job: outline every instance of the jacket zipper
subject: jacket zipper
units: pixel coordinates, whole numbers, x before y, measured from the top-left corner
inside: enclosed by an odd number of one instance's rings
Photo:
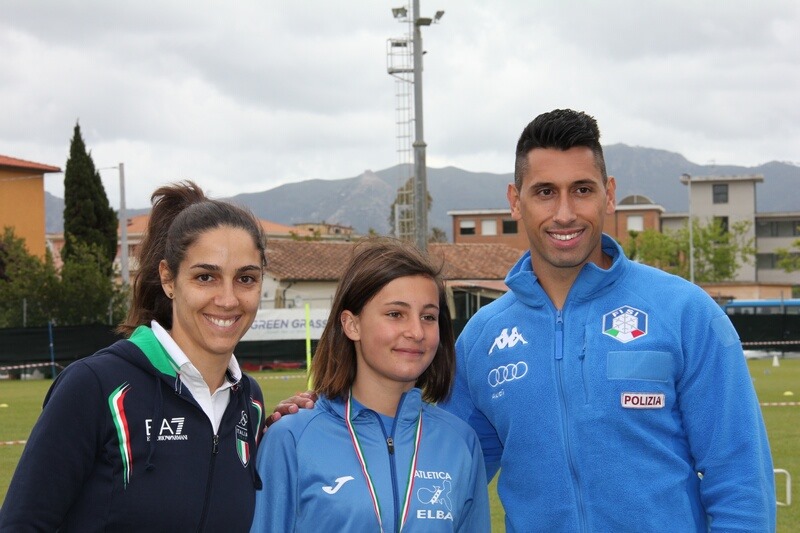
[[[563,377],[564,333],[562,310],[557,310],[555,334],[555,361],[557,376],[556,383],[562,410],[562,432],[565,445],[565,450],[571,475],[573,479],[573,486],[578,508],[578,518],[580,527],[580,531],[586,531],[586,524],[582,499],[582,496],[579,485],[579,479],[571,451],[571,444],[569,432],[569,412],[564,387]]]
[[[381,427],[384,431],[386,437],[389,454],[392,485],[392,490],[394,502],[394,522],[392,530],[399,532],[400,514],[399,506],[400,505],[397,486],[398,483],[396,469],[396,458],[394,452],[395,451],[394,438],[395,431],[406,394],[404,393],[401,397],[396,410],[394,419],[391,430],[391,436],[387,436],[381,420]]]
[[[210,463],[209,476],[207,482],[201,519],[198,527],[198,531],[204,531],[208,512],[212,484],[213,480],[216,457],[219,451],[219,441],[220,439],[218,434],[214,434],[212,437],[211,459]]]
[[[580,366],[584,397],[584,405],[589,404],[588,394],[587,379],[586,375],[587,367],[585,363],[585,360],[587,348],[587,336],[584,330],[584,337],[583,346],[581,352],[579,356]]]
[[[372,412],[377,420],[387,446],[388,457],[390,469],[392,491],[394,506],[394,523],[391,530],[399,533],[399,503],[397,475],[395,458],[395,444],[394,435],[398,420],[406,394],[404,393],[401,398],[396,411],[390,434],[388,435],[380,415],[376,412]]]

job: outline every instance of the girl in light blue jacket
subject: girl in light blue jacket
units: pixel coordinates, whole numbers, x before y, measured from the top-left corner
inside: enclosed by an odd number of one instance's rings
[[[324,531],[426,531],[490,531],[490,523],[484,463],[478,437],[466,423],[431,404],[448,396],[454,373],[454,337],[439,268],[410,244],[381,239],[358,244],[340,282],[327,324],[319,342],[312,365],[314,387],[320,396],[315,408],[283,418],[269,429],[258,455],[257,468],[265,488],[258,493],[252,532]]]

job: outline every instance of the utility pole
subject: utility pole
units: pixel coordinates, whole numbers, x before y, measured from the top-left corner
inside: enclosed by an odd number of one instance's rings
[[[128,245],[127,220],[125,198],[125,190],[124,163],[120,162],[118,166],[120,185],[120,201],[119,216],[120,232],[121,248],[120,252],[121,272],[121,277],[123,286],[128,286],[130,281],[129,276]]]
[[[419,0],[413,0],[413,18],[414,22],[413,43],[414,71],[414,106],[415,120],[414,161],[415,174],[414,187],[414,215],[415,241],[419,250],[427,250],[427,187],[426,164],[426,145],[423,134],[422,47],[421,24],[419,14]],[[429,25],[431,19],[427,19]]]
[[[689,251],[689,258],[690,282],[694,283],[695,279],[694,264],[694,253],[693,230],[692,205],[692,198],[691,175],[685,172],[682,176],[682,180],[686,182],[688,186],[688,217]]]
[[[433,19],[420,16],[419,0],[412,0],[412,13],[413,33],[412,40],[413,62],[414,108],[415,136],[413,144],[414,166],[413,186],[414,238],[417,247],[422,250],[427,250],[427,243],[428,223],[427,219],[428,209],[427,201],[428,197],[426,167],[426,144],[424,140],[423,103],[422,70],[422,58],[423,54],[421,28],[439,21],[444,14],[444,11],[437,11]],[[402,21],[407,21],[407,7],[392,9],[393,16]],[[389,73],[395,75],[406,69],[397,69],[390,66]]]

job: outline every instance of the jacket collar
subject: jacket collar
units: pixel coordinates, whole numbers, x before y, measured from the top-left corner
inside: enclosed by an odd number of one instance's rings
[[[625,273],[630,265],[630,261],[626,258],[620,245],[610,236],[603,234],[601,244],[603,252],[612,258],[612,264],[609,269],[603,269],[591,262],[584,265],[569,292],[567,302],[573,300],[582,301],[591,299],[612,287]],[[537,281],[537,277],[533,269],[531,261],[531,252],[527,251],[510,270],[505,279],[505,283],[518,299],[527,305],[534,307],[541,307],[551,302],[549,298]]]
[[[402,395],[395,418],[399,424],[411,424],[415,423],[420,413],[423,403],[420,388],[413,388]],[[341,397],[333,398],[332,399],[321,395],[316,404],[321,409],[333,414],[344,421],[345,413],[345,404],[346,398]],[[375,412],[368,408],[362,406],[357,408],[354,404],[351,414],[351,421],[356,422],[366,419],[371,420]]]

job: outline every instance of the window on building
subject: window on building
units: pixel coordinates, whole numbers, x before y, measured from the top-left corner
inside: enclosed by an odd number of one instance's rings
[[[800,221],[796,220],[790,220],[786,221],[782,221],[776,222],[777,226],[777,236],[782,237],[792,237],[800,235]]]
[[[773,269],[777,268],[777,257],[775,254],[767,253],[760,253],[756,255],[756,268],[760,270],[766,270]]]
[[[481,235],[492,236],[497,235],[497,221],[493,219],[486,219],[481,221]]]
[[[516,220],[502,220],[502,234],[517,234],[518,230],[518,225]]]
[[[793,237],[800,236],[800,220],[786,220],[782,221],[757,221],[756,226],[756,235],[759,237]]]
[[[476,235],[476,224],[474,220],[461,220],[459,223],[459,231],[460,235]]]
[[[495,299],[484,295],[479,295],[468,292],[463,292],[459,290],[453,290],[454,309],[450,309],[458,319],[469,319],[482,307],[491,303]]]
[[[713,192],[713,204],[728,204],[728,184],[712,184]]]
[[[768,221],[757,221],[755,231],[757,237],[772,237],[777,236],[777,226],[774,222]]]
[[[722,217],[714,217],[714,222],[719,225],[722,230],[723,233],[728,233],[729,229],[729,218],[724,216]]]
[[[642,215],[631,215],[627,217],[627,227],[628,231],[635,231],[639,232],[644,231],[644,220]]]

